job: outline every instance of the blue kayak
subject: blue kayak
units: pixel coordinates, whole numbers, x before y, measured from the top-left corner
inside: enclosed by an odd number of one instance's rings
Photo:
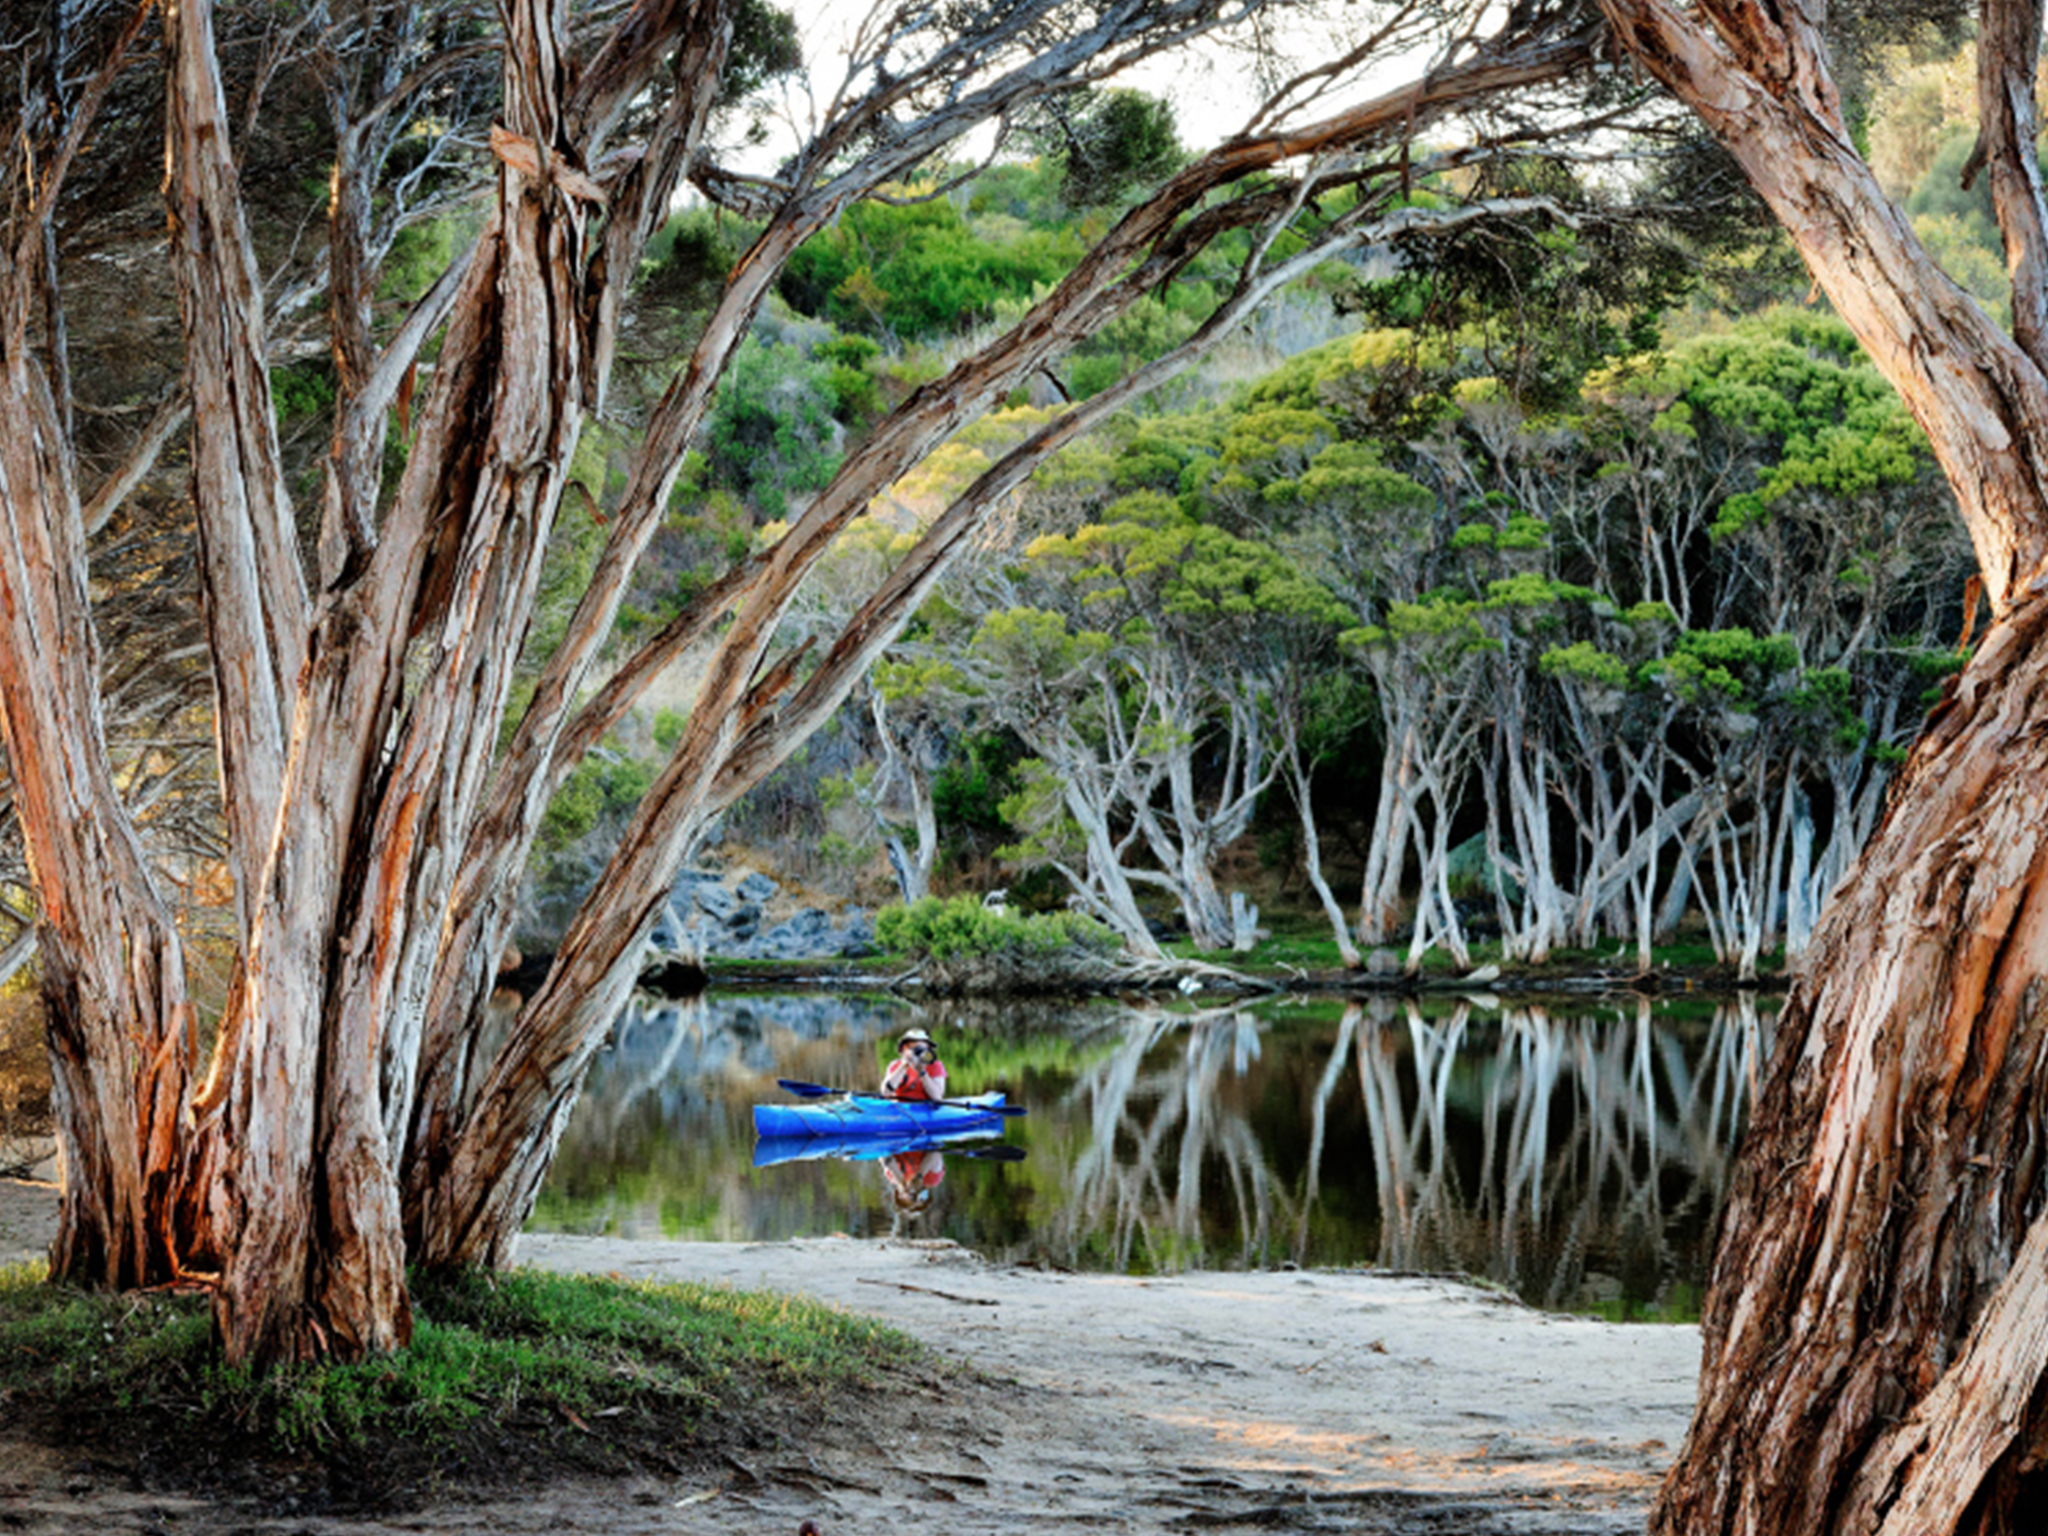
[[[980,1107],[1002,1105],[1006,1096],[999,1091],[937,1104],[857,1093],[814,1104],[753,1106],[756,1135],[765,1138],[942,1135],[963,1131],[994,1131],[1001,1128],[1005,1118]]]

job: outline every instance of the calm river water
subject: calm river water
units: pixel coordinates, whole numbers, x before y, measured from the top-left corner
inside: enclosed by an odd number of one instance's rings
[[[744,994],[629,1012],[594,1070],[533,1219],[541,1229],[739,1241],[826,1235],[948,1237],[998,1259],[1120,1273],[1296,1264],[1461,1272],[1505,1284],[1537,1306],[1638,1318],[1694,1316],[1754,1062],[1771,1020],[1750,1002],[1589,1004],[1575,1012],[1464,1001],[1306,1001],[1215,1009],[1088,1005],[920,1008],[888,999]],[[950,1154],[928,1210],[896,1217],[876,1163],[821,1161],[753,1167],[752,1103],[790,1100],[775,1078],[872,1088],[900,1030],[917,1023],[936,1036],[959,1093],[1000,1086],[1031,1112],[1007,1123],[1007,1140],[1028,1154],[1014,1164]]]

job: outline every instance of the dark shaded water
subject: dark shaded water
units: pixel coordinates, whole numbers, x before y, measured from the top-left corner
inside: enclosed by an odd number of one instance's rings
[[[1461,1272],[1501,1282],[1538,1306],[1630,1316],[1686,1316],[1695,1312],[1759,1037],[1769,1026],[1750,1003],[1592,1006],[1578,1013],[1470,1003],[1316,1002],[1211,1010],[1134,1009],[1112,1004],[933,1009],[837,996],[725,996],[628,1015],[594,1071],[533,1220],[538,1228],[718,1240],[769,1240],[833,1234],[949,1237],[997,1259],[1122,1272],[1299,1264]],[[752,1103],[787,1100],[775,1078],[872,1087],[900,1029],[915,1022],[937,1036],[959,1092],[1002,1086],[1031,1110],[1007,1129],[1027,1159],[1006,1164],[949,1154],[928,1211],[896,1216],[877,1164],[828,1161],[753,1168]]]

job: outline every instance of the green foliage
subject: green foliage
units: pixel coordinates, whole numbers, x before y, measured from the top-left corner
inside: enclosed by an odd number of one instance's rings
[[[1057,135],[1063,172],[1061,197],[1071,208],[1091,207],[1121,202],[1133,192],[1174,172],[1187,158],[1178,138],[1175,114],[1170,103],[1131,89],[1115,89],[1086,96],[1077,108],[1069,107]]]
[[[1117,357],[1104,355],[1077,355],[1070,360],[1068,366],[1067,392],[1074,400],[1087,400],[1112,387],[1127,371],[1125,363]]]
[[[1185,518],[1174,500],[1157,491],[1144,490],[1122,497],[1104,510],[1102,522],[1086,525],[1069,536],[1047,536],[1030,545],[1026,553],[1032,564],[1065,576],[1094,603],[1127,602],[1150,623],[1172,618],[1204,626],[1259,617],[1284,617],[1334,625],[1344,623],[1345,611],[1334,597],[1273,546]]]
[[[875,916],[876,943],[884,949],[935,961],[1003,956],[1048,957],[1073,949],[1106,956],[1117,948],[1115,937],[1093,919],[1071,912],[1029,914],[985,906],[974,896],[927,897],[909,906],[887,906]]]
[[[1451,354],[1441,338],[1427,337],[1407,326],[1369,328],[1300,353],[1247,388],[1242,399],[1245,408],[1278,407],[1323,412],[1340,405],[1368,431],[1383,427],[1390,432],[1439,419],[1446,403],[1442,394],[1427,387],[1423,381],[1446,366]]]
[[[999,240],[982,236],[947,198],[901,204],[868,202],[851,207],[834,226],[812,237],[793,256],[778,284],[782,296],[798,312],[826,319],[845,330],[915,339],[946,337],[964,324],[993,315],[999,301],[1028,299],[1036,287],[1058,282],[1085,248],[1074,228],[1009,230]]]
[[[807,1393],[873,1381],[887,1361],[918,1345],[877,1323],[797,1298],[706,1286],[643,1284],[526,1272],[415,1279],[416,1330],[412,1346],[391,1357],[357,1364],[282,1367],[261,1376],[227,1368],[219,1357],[203,1300],[164,1294],[107,1296],[44,1283],[38,1268],[0,1269],[0,1392],[68,1414],[120,1411],[178,1425],[188,1435],[201,1425],[268,1453],[349,1446],[447,1444],[483,1420],[509,1432],[523,1408],[588,1414],[625,1405],[701,1418],[738,1389]]]
[[[1362,648],[1407,646],[1421,654],[1431,654],[1450,660],[1470,652],[1495,648],[1477,618],[1480,605],[1442,593],[1428,595],[1421,602],[1389,602],[1382,624],[1356,627],[1343,635],[1345,644]]]
[[[1975,133],[1975,49],[1969,43],[1958,49],[1952,36],[1930,50],[1923,35],[1902,47],[1894,36],[1881,56],[1881,69],[1870,82],[1867,155],[1887,194],[1902,201],[1927,175],[1938,150],[1959,131]]]
[[[1976,126],[1957,124],[1940,142],[1926,168],[1905,198],[1905,212],[1916,221],[1929,217],[1954,219],[1963,227],[1969,240],[1995,250],[2001,244],[1988,176],[1978,175],[1967,188],[1963,184],[1963,170],[1975,147]]]
[[[1912,219],[1913,231],[1940,267],[2002,324],[2010,325],[2011,278],[2003,260],[2001,242],[1995,228],[1987,228],[1976,215],[1922,214]]]
[[[717,301],[728,275],[744,249],[745,230],[705,208],[691,208],[674,215],[649,242],[642,260],[638,296],[643,305],[659,305],[677,312],[707,312]]]
[[[688,723],[688,712],[671,707],[663,707],[657,710],[651,725],[651,733],[657,748],[665,754],[673,751],[682,738]]]
[[[1071,633],[1063,616],[1044,610],[1020,607],[993,612],[982,620],[971,643],[972,650],[990,661],[999,672],[1017,680],[1033,678],[1046,682],[1061,680],[1105,651],[1112,644],[1109,635],[1091,631]]]
[[[271,370],[271,388],[274,414],[281,430],[296,422],[323,414],[333,405],[337,395],[337,380],[331,361],[323,357],[301,361]]]
[[[1008,733],[976,733],[966,736],[931,779],[933,809],[941,827],[970,829],[983,834],[999,834],[1008,829],[1000,808],[1004,798],[1015,792],[1017,764],[1025,753]]]
[[[1082,833],[1067,811],[1062,776],[1039,758],[1026,758],[1016,765],[1013,788],[998,804],[998,814],[1004,824],[1018,831],[1018,841],[996,849],[997,856],[1027,867],[1054,862],[1080,843]]]
[[[449,216],[408,224],[399,230],[377,273],[377,299],[382,303],[409,305],[417,302],[452,263],[468,233],[459,219]]]
[[[728,101],[748,98],[770,82],[799,72],[804,64],[796,16],[760,0],[738,0],[731,12],[733,31],[720,91]]]
[[[536,847],[543,853],[561,853],[594,830],[603,819],[620,817],[630,812],[650,788],[655,777],[653,768],[632,758],[601,752],[586,759],[570,774],[545,811]]]
[[[1697,264],[1666,221],[1608,217],[1612,194],[1586,182],[1562,159],[1533,154],[1487,162],[1463,191],[1483,196],[1539,196],[1593,215],[1569,228],[1540,213],[1512,223],[1413,234],[1402,242],[1406,261],[1397,277],[1353,285],[1339,300],[1372,325],[1401,328],[1453,342],[1474,357],[1460,372],[1490,380],[1482,396],[1507,400],[1531,410],[1568,409],[1588,368],[1620,351],[1656,343],[1658,315],[1696,282]],[[1366,402],[1374,419],[1394,419],[1403,407],[1397,395]]]
[[[1856,684],[1850,672],[1844,667],[1823,667],[1807,670],[1786,696],[1786,704],[1814,736],[1836,751],[1853,751],[1863,745],[1871,732],[1856,710]]]
[[[706,427],[709,465],[719,482],[750,498],[768,519],[785,517],[790,495],[816,492],[829,483],[841,459],[834,443],[833,408],[844,397],[833,379],[834,366],[806,356],[795,343],[764,343],[752,337],[739,349],[719,387]]]
[[[1793,671],[1798,665],[1797,645],[1786,636],[1757,637],[1744,627],[1720,630],[1684,632],[1671,654],[1647,665],[1646,675],[1689,703],[1715,701],[1736,706],[1754,706],[1776,679]]]
[[[1077,342],[1067,362],[1064,389],[1076,401],[1091,398],[1139,367],[1159,357],[1188,339],[1215,308],[1218,289],[1193,271],[1183,275],[1161,294],[1142,296],[1126,310]],[[1051,285],[1040,282],[1027,293],[1000,297],[991,308],[995,324],[1009,327],[1021,320],[1031,305],[1046,297]]]
[[[1518,610],[1526,612],[1547,610],[1564,603],[1591,600],[1595,594],[1588,588],[1554,580],[1532,572],[1524,572],[1511,577],[1492,581],[1487,584],[1483,606],[1490,611]]]
[[[1569,645],[1548,650],[1540,657],[1540,666],[1547,674],[1572,679],[1602,688],[1625,689],[1631,681],[1632,674],[1627,662],[1581,639]]]
[[[1828,318],[1779,310],[1688,343],[1673,353],[1691,403],[1728,427],[1777,442],[1777,460],[1762,469],[1755,489],[1727,497],[1713,528],[1718,537],[1738,533],[1766,517],[1773,502],[1802,489],[1830,496],[1853,496],[1888,485],[1910,484],[1930,462],[1924,438],[1889,386],[1861,356],[1847,328]]]

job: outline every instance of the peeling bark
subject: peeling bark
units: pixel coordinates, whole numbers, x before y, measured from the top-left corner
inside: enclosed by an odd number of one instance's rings
[[[1607,0],[1622,41],[1732,148],[1836,305],[1923,425],[1963,507],[1998,620],[1936,712],[1893,787],[1886,816],[1816,933],[1804,979],[1778,1023],[1778,1049],[1744,1150],[1706,1308],[1701,1399],[1684,1452],[1666,1480],[1653,1524],[1660,1533],[1998,1532],[2039,1511],[2043,1354],[2031,1322],[2044,1188],[2038,1123],[2048,1096],[2048,1026],[2040,983],[2048,946],[2048,848],[2037,813],[2048,765],[2038,724],[2048,707],[2048,603],[2042,599],[2044,379],[2036,366],[2039,194],[2016,75],[2030,75],[2040,24],[2032,6],[1987,6],[1985,46],[1995,52],[2031,37],[2024,59],[1986,60],[1987,126],[1979,150],[1997,162],[1992,181],[2014,262],[2023,345],[2006,337],[1932,265],[1848,142],[1815,39],[1756,14],[1708,12],[1715,31],[1654,0]],[[1794,64],[1772,75],[1753,66],[1765,52]]]
[[[84,527],[55,401],[27,342],[27,297],[15,253],[0,251],[0,719],[32,876],[43,897],[39,934],[56,1125],[66,1180],[51,1272],[81,1284],[126,1287],[167,1282],[177,1266],[170,1207],[179,1155],[179,1114],[196,1044],[177,927],[155,888],[104,750],[99,714],[98,648],[84,579]]]

